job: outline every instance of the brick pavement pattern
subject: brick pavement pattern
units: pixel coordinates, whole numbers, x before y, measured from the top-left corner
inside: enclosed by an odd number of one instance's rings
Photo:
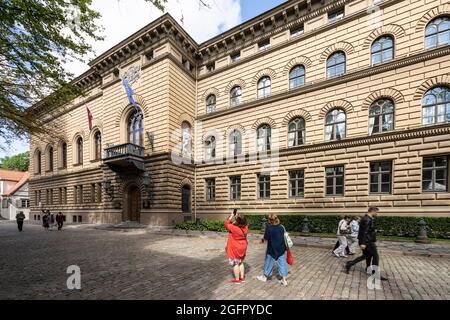
[[[381,257],[382,274],[389,276],[389,282],[382,282],[381,290],[369,290],[366,285],[367,277],[363,270],[364,264],[357,265],[348,276],[343,271],[343,264],[347,259],[333,257],[328,249],[296,246],[293,251],[296,262],[288,278],[289,285],[283,288],[276,279],[263,283],[254,278],[261,274],[265,247],[256,240],[250,240],[246,264],[248,273],[247,282],[239,285],[230,283],[231,273],[224,251],[225,237],[184,236],[150,233],[145,230],[113,231],[71,226],[61,231],[45,231],[41,226],[26,224],[23,232],[19,233],[15,224],[0,224],[0,299],[205,299],[378,299],[450,299],[450,260],[444,257],[409,256],[385,253]],[[66,288],[67,272],[68,265],[78,265],[81,270],[81,290],[70,290]]]

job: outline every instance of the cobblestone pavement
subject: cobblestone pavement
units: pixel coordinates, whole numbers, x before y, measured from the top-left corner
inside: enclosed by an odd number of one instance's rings
[[[450,259],[443,257],[410,256],[386,253],[381,256],[382,273],[390,278],[388,282],[382,282],[381,290],[368,290],[367,277],[360,263],[348,276],[343,271],[342,265],[346,259],[333,257],[327,249],[311,247],[294,246],[293,252],[296,262],[288,278],[289,286],[283,287],[274,279],[264,284],[253,278],[261,273],[265,248],[258,240],[250,240],[248,255],[246,259],[248,274],[246,283],[235,285],[230,283],[231,275],[224,252],[224,237],[184,236],[153,233],[145,230],[115,231],[101,230],[84,227],[69,226],[62,231],[46,231],[40,226],[26,224],[21,234],[13,223],[0,223],[0,299],[216,299],[422,299],[450,299]],[[69,265],[78,265],[81,270],[81,290],[68,290],[66,286],[67,277],[66,270]]]

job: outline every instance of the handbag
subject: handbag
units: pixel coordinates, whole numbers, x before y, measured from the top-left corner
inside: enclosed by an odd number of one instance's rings
[[[292,266],[294,262],[294,260],[291,250],[288,249],[286,255],[286,260],[288,264]]]
[[[286,248],[292,248],[293,246],[293,242],[289,235],[284,226],[282,226],[284,230],[284,237]]]

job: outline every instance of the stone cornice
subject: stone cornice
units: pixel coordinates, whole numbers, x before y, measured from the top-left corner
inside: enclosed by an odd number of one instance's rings
[[[223,116],[232,113],[253,108],[258,106],[275,102],[311,92],[317,90],[344,83],[402,67],[429,60],[438,57],[450,55],[450,46],[445,46],[443,47],[431,50],[425,50],[415,54],[404,57],[399,57],[389,62],[374,66],[370,66],[360,69],[351,71],[348,73],[342,76],[329,79],[320,80],[295,89],[276,92],[272,94],[269,97],[260,99],[254,99],[250,101],[244,102],[240,105],[231,107],[208,114],[201,115],[196,118],[198,120],[207,120]]]
[[[278,156],[285,156],[303,154],[338,149],[342,149],[367,145],[391,142],[410,139],[441,135],[450,134],[450,123],[446,123],[429,126],[422,126],[410,129],[403,129],[370,136],[365,136],[346,138],[342,140],[309,144],[288,148],[281,148],[278,152]],[[241,157],[247,161],[250,159],[258,159],[257,154],[255,153],[248,153]],[[208,163],[197,164],[198,167],[213,166],[218,164],[212,162]],[[222,162],[228,164],[232,164],[233,162],[227,162],[227,158],[223,157]],[[267,152],[268,157],[276,155],[272,152]]]
[[[328,23],[323,26],[290,39],[270,48],[247,57],[221,68],[198,77],[199,81],[219,73],[235,67],[239,65],[275,51],[317,35],[331,29],[367,15],[367,10],[361,10],[332,23]],[[233,47],[229,46],[230,49],[214,55],[210,54],[209,57],[202,60],[202,64],[206,65],[212,61],[242,49],[263,39],[293,28],[300,25],[305,21],[316,16],[330,11],[354,0],[347,1],[342,0],[327,7],[323,7],[311,13],[306,14],[302,17],[293,22],[281,26],[269,33],[265,33],[264,37],[260,37],[249,40],[243,44]],[[392,5],[403,0],[385,0],[377,5],[382,8]],[[338,4],[342,2],[345,4]],[[203,49],[201,46],[201,53]]]

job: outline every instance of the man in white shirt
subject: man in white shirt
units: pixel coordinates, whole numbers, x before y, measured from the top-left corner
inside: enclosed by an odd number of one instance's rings
[[[333,254],[337,257],[347,257],[345,254],[345,249],[347,246],[347,239],[346,235],[350,232],[349,226],[350,218],[349,216],[346,216],[339,222],[338,227],[337,234],[340,245],[337,249],[333,251]]]

